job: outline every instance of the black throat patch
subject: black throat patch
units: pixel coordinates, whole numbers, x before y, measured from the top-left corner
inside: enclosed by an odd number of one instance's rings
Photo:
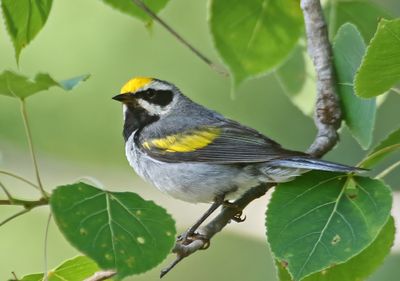
[[[143,129],[143,127],[158,120],[160,118],[157,116],[153,116],[148,114],[148,113],[145,109],[138,107],[127,106],[127,109],[125,113],[125,121],[123,130],[123,134],[125,141],[125,143],[134,131]]]

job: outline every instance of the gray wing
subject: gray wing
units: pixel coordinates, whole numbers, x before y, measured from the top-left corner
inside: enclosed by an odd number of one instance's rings
[[[255,163],[266,162],[278,159],[285,159],[297,156],[307,156],[305,153],[287,150],[283,149],[279,144],[261,134],[255,130],[244,126],[234,121],[224,121],[205,127],[198,127],[184,132],[164,136],[160,138],[148,139],[140,139],[139,145],[149,156],[159,161],[176,163],[179,162],[197,162],[223,164],[246,163]]]

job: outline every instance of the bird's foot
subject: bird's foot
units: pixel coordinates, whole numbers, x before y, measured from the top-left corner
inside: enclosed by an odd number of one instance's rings
[[[184,245],[188,245],[194,241],[199,240],[203,240],[204,244],[204,245],[201,249],[203,250],[208,248],[210,245],[210,239],[204,235],[203,235],[199,233],[192,232],[188,230],[178,236],[176,240],[177,243],[180,243]]]
[[[246,220],[246,216],[242,214],[242,211],[238,212],[237,214],[233,215],[235,216],[231,219],[237,223],[240,223],[245,221]]]
[[[185,242],[189,241],[192,241],[192,237],[194,234],[193,232],[189,231],[190,229],[181,234],[177,236],[176,242],[181,242],[179,243],[188,244]]]
[[[237,209],[239,210],[239,206],[233,202],[231,202],[227,200],[223,201],[222,205],[226,208]]]
[[[224,207],[226,208],[230,208],[236,210],[237,210],[237,212],[232,218],[232,220],[238,223],[244,222],[246,219],[246,215],[242,216],[243,214],[243,213],[240,207],[236,204],[228,201],[224,201],[223,204]]]

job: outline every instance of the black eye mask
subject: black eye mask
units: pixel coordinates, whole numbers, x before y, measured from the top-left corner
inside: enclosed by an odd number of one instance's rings
[[[169,104],[172,100],[173,98],[173,92],[169,90],[163,90],[147,89],[147,90],[135,93],[135,97],[143,99],[152,104],[153,104],[161,106],[165,106]]]

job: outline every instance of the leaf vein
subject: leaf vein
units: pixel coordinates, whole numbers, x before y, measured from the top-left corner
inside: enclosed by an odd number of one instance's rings
[[[306,260],[300,269],[295,279],[301,279],[299,278],[304,270],[305,267],[308,263],[315,252],[317,247],[321,242],[321,240],[327,229],[333,217],[336,212],[341,198],[344,192],[345,188],[342,188],[341,192],[340,192],[333,209],[332,212],[323,228],[318,238],[318,239],[311,250]]]
[[[134,217],[137,222],[142,226],[145,231],[146,231],[153,241],[154,243],[155,239],[154,237],[144,223],[133,213],[116,197],[110,194],[111,197],[125,210],[133,217]]]
[[[96,212],[92,214],[81,220],[80,225],[79,223],[79,227],[81,227],[83,223],[90,219],[91,218],[107,211],[107,209],[103,209],[101,210]]]
[[[117,268],[116,263],[117,265],[117,252],[116,252],[114,231],[112,225],[112,218],[110,202],[110,198],[108,198],[112,195],[108,193],[106,193],[106,201],[108,217],[108,223],[111,235],[111,242],[113,251],[114,267]]]
[[[341,218],[343,220],[350,230],[352,235],[352,239],[355,239],[356,238],[354,230],[350,223],[341,212],[337,211],[336,212]]]
[[[130,236],[134,243],[133,244],[137,246],[139,250],[143,253],[142,249],[141,248],[138,244],[137,242],[137,238],[128,230],[126,228],[116,221],[113,221],[114,225],[115,224],[128,234]]]
[[[280,235],[288,226],[302,218],[315,211],[325,206],[328,206],[335,203],[337,201],[331,201],[317,206],[313,208],[305,213],[293,219],[285,225],[278,235]]]
[[[357,186],[366,194],[368,198],[372,203],[374,206],[375,210],[379,209],[378,208],[378,207],[375,201],[371,195],[360,183],[356,182]]]
[[[104,195],[104,193],[99,193],[97,194],[96,194],[90,197],[87,197],[77,202],[70,207],[64,210],[64,212],[67,212],[79,205],[83,203],[84,202],[91,200],[98,197],[99,196]]]
[[[342,177],[344,175],[339,175],[320,182],[309,188],[300,194],[298,195],[294,198],[290,200],[290,201],[283,205],[281,209],[283,209],[298,199],[314,189],[321,185],[338,178]]]

